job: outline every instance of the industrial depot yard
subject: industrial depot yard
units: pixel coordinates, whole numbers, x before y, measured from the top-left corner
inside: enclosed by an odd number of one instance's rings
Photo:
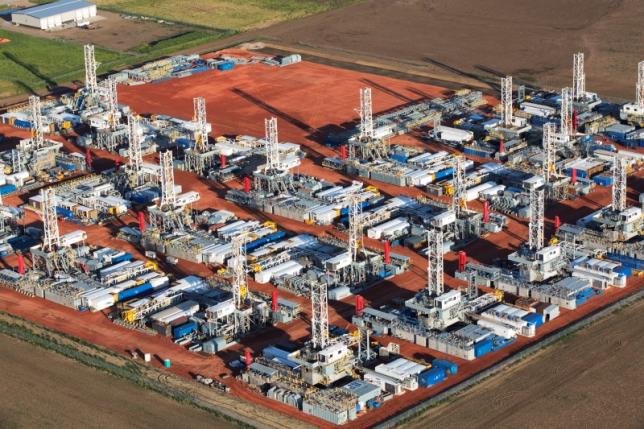
[[[102,83],[88,72],[85,86],[75,96],[62,100],[30,98],[29,105],[13,106],[2,116],[0,149],[7,179],[2,186],[4,245],[0,310],[181,378],[183,386],[212,385],[208,401],[223,414],[264,427],[369,427],[394,424],[403,413],[604,308],[642,292],[642,225],[644,137],[644,63],[628,63],[630,94],[638,71],[640,99],[626,105],[603,104],[583,72],[583,53],[574,91],[551,92],[513,86],[511,76],[501,80],[502,94],[431,85],[241,48],[232,48],[195,57],[175,57],[112,75]],[[404,423],[410,427],[521,426],[527,418],[514,410],[530,408],[529,419],[555,426],[564,420],[581,426],[593,407],[620,405],[626,414],[617,427],[636,427],[642,418],[631,401],[592,402],[583,391],[609,385],[608,375],[627,377],[626,363],[642,346],[634,333],[642,305],[642,301],[509,368],[450,403],[429,409],[426,420]],[[530,393],[558,398],[558,404],[585,403],[569,415],[564,409],[546,416],[550,402],[531,400]],[[186,302],[197,309],[166,324],[160,316]],[[93,188],[110,189],[94,199],[73,194]],[[484,406],[490,395],[496,403],[482,415],[462,412]],[[388,237],[378,226],[399,219],[397,231]],[[418,369],[396,380],[394,363]],[[530,383],[549,364],[561,366],[552,375]],[[60,291],[78,283],[86,286],[72,298]],[[416,168],[412,161],[426,156],[440,160]],[[85,62],[93,62],[93,47],[86,46]],[[190,238],[184,248],[172,243],[179,237]],[[60,359],[63,374],[76,371]],[[95,383],[110,384],[101,373]],[[627,383],[637,390],[636,374]],[[296,211],[310,203],[304,217]],[[576,379],[579,372],[597,377]],[[626,318],[631,329],[619,329]],[[523,393],[506,398],[516,388]]]

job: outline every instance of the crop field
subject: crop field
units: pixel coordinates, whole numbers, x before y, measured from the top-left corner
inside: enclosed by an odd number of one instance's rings
[[[212,428],[231,429],[238,426],[189,405],[185,405],[140,387],[135,384],[98,371],[55,353],[5,335],[0,334],[0,368],[3,374],[3,381],[0,385],[0,427],[73,427],[96,428],[106,427],[115,428],[173,427]]]
[[[280,22],[327,11],[348,4],[357,2],[354,0],[96,0],[96,4],[101,7],[116,11],[160,18],[168,20],[207,27],[240,31],[264,27]]]
[[[29,35],[2,30],[0,30],[0,38],[8,38],[11,42],[0,44],[0,98],[14,95],[24,92],[31,92],[44,87],[54,88],[60,84],[81,78],[84,74],[83,55],[83,47],[79,44],[65,41],[45,39]],[[96,60],[101,63],[100,72],[127,62],[128,57],[120,53],[96,48]]]
[[[410,429],[418,429],[430,427],[453,428],[520,428],[563,427],[580,428],[641,428],[644,421],[644,410],[641,406],[641,400],[644,396],[644,373],[637,363],[644,348],[644,338],[640,333],[644,320],[644,301],[640,300],[584,329],[565,337],[554,345],[527,359],[500,375],[491,378],[458,396],[454,401],[431,409],[403,426]]]

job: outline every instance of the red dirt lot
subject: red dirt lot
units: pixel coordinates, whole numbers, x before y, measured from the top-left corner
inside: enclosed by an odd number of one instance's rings
[[[273,115],[279,118],[280,141],[290,141],[303,145],[309,156],[300,168],[301,172],[330,180],[348,182],[351,177],[319,167],[320,157],[333,155],[334,151],[319,144],[320,136],[340,123],[354,121],[357,115],[353,109],[358,103],[358,89],[366,85],[374,88],[374,111],[384,111],[426,96],[439,96],[444,92],[441,88],[304,62],[283,68],[260,65],[240,66],[229,72],[207,72],[186,78],[132,87],[119,87],[119,99],[141,113],[161,113],[187,118],[192,117],[192,97],[206,96],[209,119],[213,124],[214,134],[263,134],[263,118]],[[6,289],[0,289],[0,309],[124,354],[136,348],[173,360],[172,371],[185,377],[190,372],[210,374],[230,373],[225,364],[236,357],[247,347],[257,353],[267,345],[287,341],[303,342],[309,335],[310,304],[308,300],[280,290],[280,295],[301,304],[304,316],[292,323],[264,329],[214,357],[207,357],[187,351],[165,338],[154,337],[113,325],[103,313],[80,313],[40,299],[26,297]],[[488,367],[525,346],[604,306],[639,290],[644,286],[644,278],[632,277],[624,290],[611,289],[574,312],[562,310],[562,316],[544,325],[536,339],[519,338],[513,345],[472,362],[455,359],[460,367],[458,375],[431,389],[420,389],[395,398],[379,409],[371,411],[351,424],[356,428],[369,427]],[[230,210],[241,217],[275,221],[280,228],[297,233],[344,235],[331,227],[321,227],[253,211],[222,199],[228,186],[197,178],[191,173],[175,171],[175,181],[187,190],[197,190],[202,196],[194,208],[214,208]],[[426,285],[426,260],[408,249],[395,247],[393,251],[410,257],[413,266],[408,272],[381,282],[363,292],[368,304],[375,307],[411,296]],[[482,238],[465,249],[472,261],[489,262],[508,253],[524,241],[527,235],[526,219],[510,219],[508,230]],[[81,228],[88,232],[88,243],[127,250],[142,258],[141,252],[130,244],[113,237],[117,228],[135,221],[135,216],[125,216],[109,225],[83,227],[61,220],[61,233]],[[546,211],[549,222],[556,213],[565,222],[571,222],[610,201],[610,188],[598,188],[591,195],[551,207]],[[238,396],[324,427],[332,426],[284,405],[262,397],[229,378],[233,393]],[[354,309],[352,297],[330,304],[330,324],[347,327]],[[439,353],[394,338],[380,338],[383,344],[393,341],[399,343],[405,356],[418,359],[444,356]],[[161,267],[177,275],[195,274],[208,277],[214,273],[212,267],[181,261],[177,266]],[[369,181],[388,195],[420,196],[426,193],[416,188],[403,188]],[[446,284],[451,287],[463,287],[463,283],[452,278],[457,256],[452,252],[445,256]],[[438,151],[439,145],[422,141],[417,134],[396,138],[403,142]],[[109,166],[120,157],[100,151],[92,151],[102,165]],[[27,199],[27,195],[13,195],[4,199],[8,204],[19,205]],[[250,289],[269,294],[274,287],[250,282]],[[25,225],[39,222],[37,214],[27,211]],[[4,127],[0,132],[10,135],[28,136],[24,132]],[[632,204],[641,190],[636,184],[628,195]],[[381,248],[382,243],[364,238],[366,247]],[[15,267],[15,256],[3,260],[8,266]],[[472,209],[481,210],[480,203],[471,203]],[[65,142],[67,150],[80,150]],[[641,181],[641,171],[635,174]]]

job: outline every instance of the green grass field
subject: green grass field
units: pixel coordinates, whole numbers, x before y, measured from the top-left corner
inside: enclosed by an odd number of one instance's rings
[[[46,39],[0,29],[0,38],[11,39],[8,43],[0,44],[0,98],[12,96],[45,88],[52,88],[60,84],[84,78],[84,62],[83,48],[81,44],[69,41]],[[224,37],[227,33],[196,31],[190,31],[170,38],[142,45],[135,49],[136,54],[127,54],[96,48],[96,59],[100,64],[98,74],[131,64],[144,62],[158,58],[179,50],[186,49]]]
[[[70,42],[38,38],[33,36],[0,30],[0,38],[8,38],[11,42],[0,44],[0,97],[5,97],[56,85],[84,77],[83,48],[80,44]],[[127,63],[130,58],[126,55],[96,48],[96,60],[101,63],[99,73]]]
[[[126,13],[143,15],[212,28],[225,29],[240,31],[264,27],[279,22],[322,12],[356,2],[358,0],[95,0],[98,7]]]

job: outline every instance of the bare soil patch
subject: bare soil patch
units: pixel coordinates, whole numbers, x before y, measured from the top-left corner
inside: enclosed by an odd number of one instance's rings
[[[349,7],[276,25],[255,33],[277,41],[353,54],[356,59],[373,58],[402,61],[415,66],[421,66],[433,73],[472,77],[496,83],[499,75],[510,74],[526,82],[556,88],[572,85],[572,52],[583,51],[586,55],[587,89],[613,97],[634,99],[637,62],[643,60],[644,32],[644,9],[640,0],[496,0],[482,1],[460,0],[369,0]]]

